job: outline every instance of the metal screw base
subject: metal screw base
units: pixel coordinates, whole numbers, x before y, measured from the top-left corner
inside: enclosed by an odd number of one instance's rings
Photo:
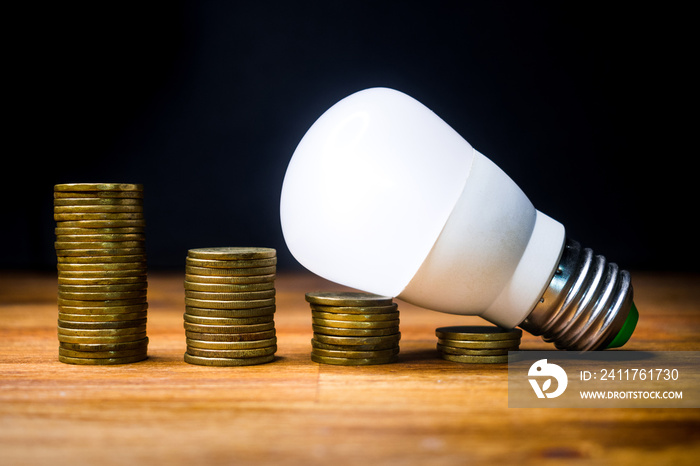
[[[603,256],[594,256],[591,249],[582,249],[577,241],[567,240],[558,268],[540,301],[529,315],[519,326],[534,335],[541,335],[545,341],[554,343],[557,349],[583,351],[605,349],[615,337],[622,327],[632,306],[633,291],[629,273],[624,270],[619,270],[616,264],[607,262]]]

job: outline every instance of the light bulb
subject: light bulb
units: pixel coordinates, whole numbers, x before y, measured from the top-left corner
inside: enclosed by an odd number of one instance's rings
[[[280,206],[281,225],[286,244],[297,261],[308,270],[331,281],[363,291],[389,296],[435,311],[465,315],[477,315],[503,328],[518,326],[555,344],[556,348],[582,351],[622,346],[632,334],[638,317],[633,301],[629,274],[566,237],[563,225],[535,209],[524,193],[501,169],[474,148],[432,111],[408,95],[389,88],[371,88],[349,95],[324,112],[301,139],[289,163],[282,186]]]

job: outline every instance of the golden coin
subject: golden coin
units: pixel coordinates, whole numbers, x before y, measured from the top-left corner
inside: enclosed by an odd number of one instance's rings
[[[399,347],[398,342],[394,340],[381,343],[371,344],[350,345],[330,344],[324,343],[312,338],[311,343],[313,348],[344,351],[348,350],[357,351],[373,351],[391,349]]]
[[[71,228],[88,229],[92,228],[96,229],[109,228],[136,227],[145,227],[145,221],[142,217],[141,219],[123,219],[101,220],[97,219],[93,220],[57,220],[57,228]]]
[[[145,318],[128,320],[116,320],[106,321],[102,320],[82,321],[78,321],[66,320],[65,315],[63,314],[64,318],[59,317],[58,322],[58,326],[63,328],[74,329],[115,329],[124,328],[145,327],[147,323],[147,319]]]
[[[114,292],[137,291],[142,291],[147,289],[147,282],[144,281],[139,283],[113,284],[88,284],[80,285],[59,283],[58,288],[59,292],[73,293],[90,292]]]
[[[74,256],[58,255],[57,260],[59,264],[68,264],[72,265],[89,264],[102,264],[125,263],[145,263],[146,259],[144,252],[136,252],[132,254],[120,254],[119,250],[105,250],[107,255],[103,255],[106,253],[97,254],[99,250],[93,250],[96,252],[91,252],[90,255],[84,256],[80,255]],[[63,251],[72,251],[70,250],[60,250]]]
[[[184,327],[186,331],[214,334],[219,333],[258,333],[274,329],[274,322],[270,322],[258,324],[234,325],[216,325],[196,324],[188,322],[184,322]]]
[[[315,333],[313,337],[317,342],[334,345],[345,346],[355,346],[376,345],[393,343],[398,344],[402,335],[398,333],[393,335],[377,336],[352,336],[330,335],[326,335],[319,333]]]
[[[209,366],[241,366],[262,364],[274,361],[275,357],[275,354],[254,358],[212,358],[199,356],[195,356],[185,353],[184,356],[184,361],[190,364]]]
[[[106,243],[136,242],[145,243],[145,234],[141,233],[106,233],[104,234],[71,234],[57,235],[56,237],[58,241],[68,243],[99,243],[108,242]]]
[[[75,292],[59,290],[59,297],[64,300],[79,301],[102,301],[127,300],[143,298],[147,298],[147,290],[143,289],[142,290],[130,291],[116,291],[110,292],[106,291],[96,292]],[[132,304],[136,304],[136,302],[132,302]]]
[[[59,221],[110,221],[108,222],[117,221],[144,221],[144,216],[142,212],[106,212],[108,213],[92,212],[87,213],[81,212],[73,212],[69,213],[53,213],[54,220]]]
[[[269,274],[245,276],[219,276],[209,275],[211,276],[192,274],[186,271],[185,280],[192,283],[227,284],[242,284],[263,283],[274,282],[276,278],[276,273]]]
[[[60,308],[70,307],[79,308],[96,307],[100,308],[109,307],[118,307],[120,308],[135,305],[147,304],[147,300],[145,297],[141,298],[128,299],[96,300],[71,300],[58,297],[57,302]],[[111,313],[117,313],[116,311]]]
[[[148,303],[146,302],[137,304],[117,306],[108,306],[102,305],[102,302],[96,301],[92,301],[90,306],[75,306],[58,304],[59,312],[70,314],[95,315],[128,314],[141,312],[145,312],[148,308]]]
[[[81,279],[85,280],[90,279],[99,279],[122,278],[130,277],[131,278],[137,277],[145,280],[147,276],[147,267],[144,265],[138,269],[124,268],[126,265],[110,264],[118,268],[102,269],[97,269],[93,265],[91,269],[79,268],[75,268],[72,270],[61,270],[60,265],[62,264],[59,264],[58,276],[59,280],[64,279]]]
[[[371,329],[343,328],[338,328],[316,325],[311,325],[314,332],[326,335],[343,336],[380,336],[393,335],[399,333],[399,327],[397,326],[385,328]]]
[[[113,358],[78,358],[59,355],[59,361],[63,363],[79,365],[113,365],[133,363],[142,361],[147,359],[147,354],[145,353],[140,355],[127,357]]]
[[[54,244],[55,249],[60,250],[66,249],[83,251],[97,249],[113,249],[117,250],[122,249],[132,249],[134,248],[143,249],[144,241],[129,241],[107,242],[99,242],[95,241],[89,242],[81,241],[77,242],[61,241],[56,241]]]
[[[193,316],[211,317],[232,318],[240,318],[273,315],[276,311],[276,305],[247,309],[215,309],[201,308],[186,306],[186,314]]]
[[[59,325],[58,328],[59,335],[85,337],[101,337],[129,335],[138,334],[146,332],[147,325],[143,324],[136,327],[122,328],[91,329],[79,329],[63,327]]]
[[[255,268],[274,266],[277,264],[277,258],[275,257],[263,259],[239,260],[223,260],[203,259],[188,257],[186,257],[186,266],[230,269],[228,268],[246,268],[257,267]]]
[[[185,290],[194,291],[217,292],[229,293],[234,292],[258,291],[269,290],[275,290],[275,285],[274,281],[269,282],[242,284],[205,283],[190,282],[186,280],[184,283]]]
[[[142,191],[74,191],[58,192],[54,191],[54,199],[74,199],[78,198],[85,199],[136,199],[142,202],[144,196]]]
[[[494,326],[450,326],[436,329],[436,336],[441,339],[456,340],[469,340],[473,341],[514,339],[522,337],[522,330],[516,328],[512,329],[505,329]]]
[[[192,315],[185,313],[184,316],[184,321],[196,324],[213,325],[240,325],[257,324],[273,322],[274,318],[274,314],[270,314],[262,316],[234,318],[214,317],[206,316],[208,317]]]
[[[374,314],[378,314],[393,313],[398,311],[398,304],[394,303],[390,305],[382,306],[338,306],[318,305],[311,302],[310,308],[314,311],[329,313],[350,314],[363,314],[367,315]]]
[[[312,310],[312,318],[322,319],[348,321],[371,322],[391,321],[399,319],[399,312],[379,314],[340,314],[323,312]]]
[[[399,352],[399,348],[395,348],[383,350],[371,350],[367,351],[353,350],[333,350],[314,347],[312,349],[312,353],[318,356],[340,358],[347,358],[351,359],[358,358],[368,359],[377,358],[389,358],[398,354]]]
[[[204,308],[219,309],[245,309],[270,306],[275,304],[275,298],[262,299],[256,300],[242,300],[238,301],[230,300],[222,301],[224,300],[207,300],[185,297],[185,303],[187,306]]]
[[[305,294],[306,301],[313,304],[324,305],[349,307],[354,306],[387,306],[393,304],[393,298],[370,293],[356,292],[320,292],[309,292]]]
[[[148,353],[146,348],[126,350],[108,351],[77,351],[59,347],[59,355],[68,357],[79,358],[119,358],[139,356],[144,356]]]
[[[276,270],[276,266],[260,267],[234,268],[221,268],[199,267],[186,265],[186,273],[192,275],[219,276],[246,276],[275,274]]]
[[[54,192],[72,192],[95,191],[143,191],[143,184],[121,183],[62,183],[54,185]]]
[[[144,349],[148,346],[149,340],[147,337],[142,339],[127,342],[117,343],[108,343],[104,344],[94,343],[84,343],[86,344],[77,343],[59,342],[59,347],[71,350],[87,352],[112,351],[116,351],[136,349]]]
[[[263,348],[271,346],[276,346],[277,341],[276,337],[260,340],[238,341],[209,341],[197,340],[186,338],[186,343],[189,348],[195,348],[219,350],[235,350],[246,349]]]
[[[143,205],[107,205],[103,204],[101,205],[54,205],[54,214],[75,214],[77,217],[66,217],[61,219],[69,220],[74,219],[78,220],[99,219],[109,219],[113,217],[101,217],[85,216],[85,214],[140,214],[140,217],[125,217],[128,218],[143,218]]]
[[[484,340],[480,341],[476,340],[458,340],[438,339],[438,344],[455,348],[476,349],[490,349],[513,348],[517,348],[522,340],[518,339],[494,340]]]
[[[145,226],[135,227],[115,227],[93,228],[65,227],[58,226],[54,230],[57,237],[71,236],[114,235],[132,235],[130,234],[144,235],[145,231]]]
[[[437,350],[444,354],[461,355],[484,356],[491,356],[508,355],[508,351],[511,350],[512,351],[517,350],[517,348],[513,349],[503,348],[505,349],[470,349],[451,347],[437,344]]]
[[[143,333],[134,334],[111,336],[79,336],[58,334],[58,338],[59,342],[69,343],[92,344],[105,344],[110,343],[110,344],[130,342],[140,340],[146,338],[146,332],[141,332]]]
[[[399,319],[396,319],[388,321],[374,321],[370,322],[362,321],[350,321],[338,320],[322,319],[313,317],[311,322],[315,325],[343,329],[378,329],[395,327],[399,327]]]
[[[476,364],[481,363],[485,364],[500,363],[508,363],[508,355],[486,356],[462,355],[449,354],[443,353],[439,353],[441,358],[449,361],[463,363],[471,363]]]
[[[272,248],[256,247],[215,247],[211,248],[197,248],[188,250],[188,257],[198,259],[225,260],[247,260],[271,258],[276,256],[276,250]]]
[[[114,322],[127,322],[143,320],[145,323],[147,316],[147,312],[142,312],[127,313],[115,314],[76,314],[59,312],[57,317],[61,320],[75,323],[76,322],[82,322],[86,323],[91,322],[105,323]]]
[[[53,202],[54,206],[117,206],[115,205],[123,206],[127,205],[138,206],[142,206],[143,202],[142,198],[112,198],[90,197],[62,197],[58,198],[54,198]]]
[[[143,275],[128,276],[120,277],[85,277],[87,278],[66,277],[62,274],[59,274],[58,280],[59,290],[61,286],[100,286],[123,285],[132,285],[141,286],[147,289],[147,280],[145,272]]]
[[[216,358],[254,358],[272,355],[276,353],[277,349],[276,345],[271,346],[251,349],[222,350],[206,349],[191,347],[187,347],[187,353],[193,356]]]
[[[271,290],[254,291],[234,292],[215,292],[205,291],[185,290],[185,296],[191,298],[207,300],[224,301],[235,301],[254,300],[274,298],[276,294],[275,289]]]
[[[324,364],[341,365],[351,366],[352,365],[372,365],[393,363],[398,361],[398,355],[388,357],[376,358],[343,358],[322,356],[311,353],[311,360],[315,362]]]
[[[235,342],[242,341],[263,340],[275,337],[277,333],[275,329],[265,331],[242,333],[205,333],[186,330],[185,333],[186,338],[202,341],[221,342]]]

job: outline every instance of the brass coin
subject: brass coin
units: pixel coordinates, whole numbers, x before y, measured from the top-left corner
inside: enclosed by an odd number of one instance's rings
[[[78,198],[83,199],[133,199],[143,201],[144,196],[142,191],[69,191],[65,192],[54,192],[54,199],[76,199]]]
[[[147,290],[129,291],[99,292],[67,292],[59,290],[59,296],[64,302],[69,300],[76,301],[101,301],[124,300],[129,300],[145,298],[147,297]],[[133,302],[130,304],[134,304],[137,302]],[[125,305],[129,303],[121,303]]]
[[[117,263],[145,263],[146,258],[144,253],[137,253],[135,254],[117,254],[103,255],[81,256],[58,256],[57,260],[60,266],[63,263],[72,265],[74,266],[84,264],[88,264],[93,265],[98,264],[103,265]],[[114,250],[105,250],[108,251],[116,251]]]
[[[341,365],[349,366],[354,365],[373,365],[393,363],[398,361],[398,355],[380,358],[343,358],[322,356],[311,353],[311,360],[315,362],[324,364]]]
[[[269,290],[275,290],[275,285],[274,281],[268,282],[244,284],[203,283],[190,282],[186,280],[184,283],[185,290],[192,291],[219,292],[227,293],[236,292],[258,291]]]
[[[59,308],[70,307],[74,307],[78,308],[83,307],[122,307],[143,304],[147,304],[147,299],[145,298],[124,299],[102,300],[70,300],[59,297],[57,300]],[[115,314],[119,312],[111,312]]]
[[[521,340],[519,339],[493,340],[484,340],[480,341],[476,340],[456,340],[438,339],[438,344],[455,348],[476,349],[492,349],[513,348],[517,348],[520,344]]]
[[[345,350],[360,351],[373,351],[399,348],[398,341],[390,341],[382,343],[371,344],[351,345],[325,344],[312,337],[311,341],[312,347],[321,349],[347,351]]]
[[[147,282],[143,281],[137,283],[107,284],[71,284],[59,283],[58,288],[59,292],[71,293],[92,292],[90,293],[113,292],[138,291],[147,290]]]
[[[86,337],[104,337],[111,336],[115,337],[118,336],[138,334],[146,332],[147,325],[143,324],[136,327],[122,328],[91,329],[82,329],[68,328],[58,325],[58,332],[60,335]]]
[[[203,291],[185,290],[185,296],[190,298],[220,301],[235,301],[254,300],[274,298],[276,294],[275,289],[271,290],[254,291],[234,292],[215,292]]]
[[[267,356],[275,354],[277,350],[277,345],[252,349],[222,350],[205,349],[193,347],[187,347],[187,353],[193,356],[216,358],[253,358]]]
[[[54,220],[59,221],[90,221],[94,220],[99,221],[111,221],[134,220],[142,221],[144,218],[143,212],[72,212],[58,213],[54,212]]]
[[[371,329],[343,328],[338,328],[316,325],[311,325],[314,332],[327,335],[342,336],[380,336],[393,335],[399,333],[399,327],[397,326],[385,328]]]
[[[111,321],[98,320],[88,321],[74,321],[68,320],[59,317],[58,322],[58,327],[69,329],[117,329],[124,328],[145,327],[147,323],[147,319],[145,318],[129,320]]]
[[[143,320],[145,322],[147,318],[147,312],[142,312],[115,314],[75,314],[59,312],[58,315],[59,320],[74,323],[80,322],[85,323],[102,323],[100,324],[112,323],[131,322]],[[71,326],[63,324],[65,326]]]
[[[276,250],[272,248],[256,247],[215,247],[211,248],[198,248],[188,250],[188,257],[199,259],[224,260],[247,260],[271,258],[276,256]]]
[[[233,342],[259,340],[264,340],[272,338],[276,336],[276,329],[272,329],[266,331],[242,333],[205,333],[186,330],[185,333],[186,338],[202,341],[219,342]]]
[[[143,191],[143,184],[121,183],[62,183],[54,185],[54,192],[65,192],[102,191]]]
[[[185,303],[187,306],[204,308],[219,309],[245,309],[270,306],[275,304],[275,298],[251,300],[207,300],[185,297]]]
[[[147,281],[145,273],[142,275],[119,277],[88,277],[84,278],[66,277],[61,273],[58,278],[59,290],[61,285],[68,286],[101,286],[124,285],[130,285],[141,286],[147,289]]]
[[[441,339],[456,340],[475,340],[479,341],[486,340],[495,340],[514,339],[521,338],[523,332],[519,329],[505,329],[494,326],[449,326],[436,329],[436,336]]]
[[[463,363],[472,363],[476,364],[481,363],[485,364],[500,363],[508,363],[508,355],[486,356],[462,355],[449,354],[443,353],[439,353],[441,358],[449,361]]]
[[[145,221],[142,217],[141,219],[104,220],[57,220],[57,228],[104,228],[138,227],[145,227]]]
[[[329,313],[350,314],[360,314],[369,315],[378,314],[393,313],[398,311],[398,304],[394,303],[390,305],[380,306],[338,306],[318,305],[311,302],[310,308],[314,311]]]
[[[59,347],[71,350],[86,352],[115,351],[138,349],[146,349],[150,340],[147,337],[142,339],[127,342],[117,343],[87,343],[85,344],[77,343],[59,342]]]
[[[341,306],[345,307],[352,306],[387,306],[393,304],[393,298],[369,293],[357,292],[308,292],[305,296],[307,302],[322,305]]]
[[[253,317],[230,318],[203,316],[197,316],[186,313],[184,315],[184,321],[190,323],[208,325],[240,325],[257,324],[273,322],[274,320],[274,314]]]
[[[102,204],[100,205],[54,205],[54,214],[82,214],[105,213],[105,214],[112,213],[136,213],[143,214],[143,205],[110,205]]]
[[[384,350],[372,350],[368,351],[352,350],[335,350],[323,349],[314,347],[312,349],[312,353],[318,356],[340,358],[346,358],[350,359],[361,358],[365,359],[382,358],[388,358],[397,355],[399,352],[399,348],[388,349]]]
[[[143,333],[125,335],[111,336],[79,336],[58,334],[58,342],[88,344],[110,344],[130,342],[140,340],[146,338],[146,332],[141,332]]]
[[[145,234],[141,233],[105,233],[103,234],[70,234],[56,235],[57,241],[68,243],[86,243],[90,244],[95,243],[110,243],[133,242],[145,242]]]
[[[57,226],[54,231],[57,237],[77,236],[110,235],[145,235],[145,226],[133,227],[115,227],[93,228],[85,228],[73,227]]]
[[[62,197],[58,198],[54,198],[53,202],[54,206],[128,206],[126,205],[135,206],[142,206],[143,202],[142,198],[111,198],[89,197]]]
[[[340,314],[323,312],[312,310],[312,317],[318,319],[365,322],[379,322],[397,320],[399,319],[399,312],[379,314]]]
[[[184,322],[184,327],[186,331],[189,331],[203,333],[237,333],[258,333],[274,329],[274,322],[270,322],[258,324],[234,325],[218,325],[196,324],[188,322]]]
[[[393,335],[377,336],[350,336],[328,335],[317,333],[315,333],[313,337],[317,342],[334,345],[345,346],[355,346],[376,345],[393,343],[398,344],[402,335],[398,333]]]
[[[275,354],[254,358],[212,358],[199,356],[195,356],[185,353],[184,356],[184,361],[190,364],[209,366],[241,366],[262,364],[274,361],[275,357]]]
[[[109,249],[105,248],[87,249],[56,249],[56,254],[61,262],[69,262],[86,263],[99,262],[94,256],[100,256],[100,258],[108,258],[116,256],[133,255],[145,255],[146,251],[144,247],[139,247],[135,248],[117,248]]]
[[[276,266],[260,267],[234,268],[219,268],[199,267],[187,265],[186,268],[186,273],[192,275],[219,276],[241,276],[264,275],[272,274],[276,273]]]
[[[263,316],[273,315],[276,311],[276,306],[269,306],[247,309],[215,309],[201,308],[186,306],[186,313],[191,316],[211,317],[230,318],[241,318]]]
[[[311,322],[315,325],[343,329],[377,329],[399,327],[399,319],[396,319],[388,321],[374,321],[370,322],[362,321],[349,321],[339,320],[321,319],[313,317]]]
[[[136,277],[142,279],[146,279],[147,273],[147,267],[144,265],[143,267],[136,269],[129,268],[99,269],[91,265],[92,269],[74,268],[74,270],[58,270],[58,279],[94,279]],[[109,264],[112,265],[119,265],[117,264]]]
[[[56,241],[54,244],[56,250],[61,250],[65,249],[83,251],[97,249],[108,249],[106,250],[115,249],[117,250],[122,249],[131,249],[135,248],[139,249],[143,249],[144,241],[102,241],[104,242],[93,241],[89,242],[85,241]]]
[[[148,308],[148,304],[147,302],[129,305],[105,306],[99,301],[92,301],[90,306],[75,306],[58,304],[59,311],[68,314],[96,315],[129,314],[141,312],[145,312]]]
[[[203,259],[188,257],[186,259],[186,265],[196,267],[221,268],[227,269],[240,268],[246,268],[257,267],[255,268],[274,266],[277,264],[277,258],[275,257],[263,259],[239,260],[223,260]]]
[[[59,347],[59,355],[68,357],[79,358],[118,358],[138,356],[144,356],[148,353],[146,348],[129,350],[109,351],[91,351],[93,352],[71,350]]]
[[[258,275],[244,276],[230,276],[202,275],[192,274],[186,271],[185,280],[192,283],[225,284],[241,284],[264,283],[274,282],[276,278],[276,274],[274,273]]]
[[[196,348],[216,350],[235,350],[246,349],[263,348],[271,346],[276,346],[277,340],[276,336],[271,338],[260,340],[238,341],[219,341],[215,342],[209,341],[197,340],[186,338],[186,343],[189,348]]]
[[[142,361],[147,359],[147,354],[145,354],[135,356],[115,358],[78,358],[59,355],[59,361],[63,363],[81,365],[112,365],[133,363]]]
[[[508,355],[508,351],[518,349],[472,349],[458,348],[440,345],[438,343],[437,350],[441,353],[445,354],[458,355],[486,356],[493,356]]]

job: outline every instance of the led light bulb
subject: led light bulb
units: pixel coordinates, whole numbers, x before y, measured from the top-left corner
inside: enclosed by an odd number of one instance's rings
[[[629,273],[566,238],[563,225],[535,209],[524,193],[501,169],[474,148],[428,108],[406,94],[387,88],[370,88],[348,96],[327,110],[304,135],[290,160],[282,187],[280,212],[283,235],[290,251],[303,267],[331,281],[363,291],[390,296],[436,311],[466,315],[477,315],[506,329],[518,326],[555,344],[559,349],[588,350],[622,346],[632,334],[638,317],[633,301]]]

